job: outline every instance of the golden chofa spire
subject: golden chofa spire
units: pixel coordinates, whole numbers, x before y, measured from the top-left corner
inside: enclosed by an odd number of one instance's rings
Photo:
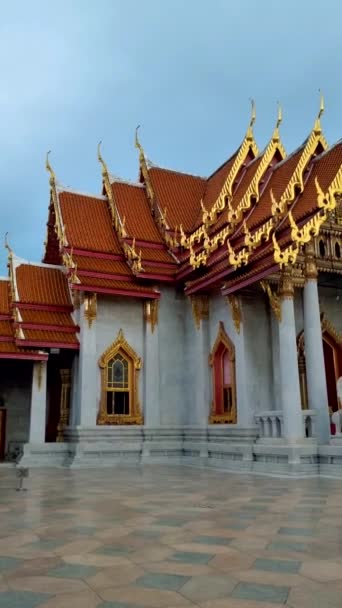
[[[101,154],[101,149],[102,141],[99,141],[97,150],[98,152],[98,160],[100,163],[102,167],[102,176],[104,177],[109,175],[107,166]]]
[[[253,128],[256,118],[256,108],[254,99],[251,99],[251,116],[249,125],[247,131],[246,135],[246,139],[250,140],[254,140],[254,137]]]
[[[149,174],[148,167],[148,163],[145,155],[144,150],[139,140],[138,135],[138,131],[141,125],[137,125],[135,132],[135,146],[139,151],[139,159],[140,171],[144,181],[149,202],[150,208],[152,211],[154,208],[154,194]],[[165,225],[167,224],[160,209],[159,213]]]
[[[142,146],[139,140],[138,135],[138,130],[140,129],[140,125],[139,124],[136,128],[135,133],[135,146],[139,151],[139,159],[140,163],[144,161],[146,162],[144,151]]]
[[[320,105],[318,114],[316,120],[315,119],[314,129],[313,129],[316,134],[320,134],[322,132],[321,123],[321,117],[323,114],[325,109],[324,98],[322,93],[320,89],[319,91],[320,95]]]
[[[49,156],[51,152],[51,150],[49,150],[46,155],[46,169],[50,175],[50,179],[49,180],[51,188],[56,186],[56,176],[53,170],[49,161]]]
[[[278,141],[280,140],[279,127],[282,121],[282,108],[278,101],[278,107],[277,120],[275,128],[272,135],[272,140],[274,141]]]
[[[8,232],[5,233],[4,243],[4,247],[8,250],[9,254],[9,256],[11,256],[13,255],[13,251],[9,244],[8,239]]]

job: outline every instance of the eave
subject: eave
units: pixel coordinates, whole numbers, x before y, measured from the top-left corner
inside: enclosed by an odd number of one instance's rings
[[[72,284],[71,288],[78,291],[86,291],[90,292],[106,294],[111,295],[117,295],[137,298],[160,299],[160,292],[155,292],[151,293],[150,291],[138,291],[133,288],[131,290],[127,290],[116,288],[112,289],[108,288],[92,286],[91,284],[86,285]]]

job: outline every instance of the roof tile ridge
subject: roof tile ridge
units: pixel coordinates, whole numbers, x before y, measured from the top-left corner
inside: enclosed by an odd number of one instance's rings
[[[50,205],[52,203],[55,215],[55,230],[59,244],[60,248],[68,245],[63,220],[59,199],[56,175],[55,174],[50,164],[49,159],[49,151],[46,156],[46,169],[50,175],[49,181],[50,187]],[[45,252],[46,256],[48,241],[46,241]]]
[[[8,278],[10,277],[0,276],[0,281],[4,281],[9,282],[10,279]]]
[[[261,155],[254,160],[260,160],[256,171],[251,181],[238,205],[233,209],[231,205],[231,197],[227,193],[224,197],[224,204],[228,206],[228,210],[227,225],[211,238],[208,235],[206,228],[204,224],[192,235],[187,239],[184,234],[183,241],[186,247],[186,241],[191,252],[190,259],[190,263],[194,269],[202,265],[206,265],[209,255],[218,248],[219,244],[224,245],[227,240],[229,235],[234,231],[236,225],[241,222],[244,212],[250,208],[254,199],[257,204],[260,196],[259,187],[260,182],[277,150],[284,159],[287,154],[280,138],[279,128],[282,120],[282,114],[281,107],[278,105],[278,114],[276,124],[270,140]],[[230,264],[237,267],[248,262],[247,252],[243,249],[237,257],[228,242],[229,258]],[[251,123],[246,136],[241,147],[250,141],[251,133],[251,128],[255,119],[255,114],[252,110],[252,116]],[[204,238],[204,250],[201,249],[197,255],[192,247],[196,239],[199,243]]]
[[[99,194],[95,194],[78,190],[75,189],[71,187],[67,186],[64,185],[57,181],[56,186],[56,190],[58,194],[60,194],[64,192],[78,195],[89,198],[93,198],[102,200],[106,200],[106,196],[104,195]]]
[[[111,216],[113,226],[118,238],[126,263],[134,275],[144,271],[141,262],[141,250],[139,254],[135,249],[135,239],[133,238],[132,246],[124,240],[129,237],[125,225],[125,217],[121,218],[118,207],[116,203],[110,179],[110,174],[107,166],[102,157],[100,148],[101,142],[98,145],[98,159],[102,167],[102,176],[104,188],[107,196],[107,200]]]
[[[314,162],[313,154],[320,143],[325,149],[325,153],[329,150],[327,142],[321,128],[320,122],[320,118],[324,110],[324,105],[322,97],[321,100],[320,109],[313,128],[310,134],[301,145],[290,155],[292,156],[302,150],[300,157],[283,193],[278,201],[275,200],[272,190],[270,191],[270,195],[272,203],[271,210],[271,215],[252,235],[244,223],[245,238],[244,242],[250,252],[257,248],[263,241],[269,241],[272,231],[274,236],[276,228],[280,220],[285,218],[288,213],[288,209],[297,199],[299,194],[303,192],[305,186],[304,177],[305,170],[310,166],[310,161]],[[289,159],[284,159],[284,162]]]
[[[112,184],[117,183],[121,183],[127,185],[144,189],[146,189],[145,184],[143,183],[127,179],[122,178],[109,173],[109,177],[111,185]]]
[[[155,169],[165,171],[176,174],[183,175],[188,177],[192,177],[198,179],[202,179],[200,180],[207,181],[208,177],[201,175],[175,169],[172,169],[158,165],[152,164],[154,165],[149,166],[148,169],[151,170]]]
[[[253,130],[253,126],[256,118],[254,101],[252,100],[251,116],[249,125],[244,138],[236,151],[207,179],[207,185],[210,178],[226,164],[235,157],[233,164],[229,171],[220,193],[210,211],[206,210],[201,201],[202,213],[202,225],[194,231],[190,237],[195,241],[201,240],[201,238],[207,238],[207,228],[211,225],[216,222],[218,214],[226,209],[232,196],[232,191],[234,183],[238,174],[246,160],[249,152],[252,151],[255,157],[251,162],[257,158],[259,154],[259,150],[254,138]],[[184,243],[185,247],[188,244]]]

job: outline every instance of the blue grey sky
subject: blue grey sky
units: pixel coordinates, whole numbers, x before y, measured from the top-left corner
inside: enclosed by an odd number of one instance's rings
[[[232,153],[244,136],[250,113],[249,98],[255,97],[257,112],[255,132],[259,146],[264,147],[274,127],[277,99],[283,106],[282,137],[288,152],[300,144],[310,131],[319,105],[318,88],[324,92],[326,109],[323,121],[325,133],[331,144],[342,135],[341,27],[342,13],[340,0],[243,0],[101,0],[0,0],[0,240],[8,230],[11,245],[17,254],[33,261],[41,261],[45,236],[49,196],[48,177],[44,167],[46,150],[51,149],[51,161],[60,182],[81,191],[100,193],[101,175],[96,153],[98,140],[103,140],[103,155],[112,173],[131,179],[137,178],[137,152],[134,147],[134,129],[141,123],[141,139],[149,158],[156,164],[207,176]],[[0,245],[0,274],[6,274],[6,250]]]

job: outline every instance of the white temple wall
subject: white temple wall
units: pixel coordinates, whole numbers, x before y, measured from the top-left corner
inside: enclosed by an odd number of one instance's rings
[[[274,409],[273,388],[272,355],[272,337],[270,329],[270,311],[265,297],[256,295],[252,298],[243,298],[242,305],[243,323],[246,370],[245,382],[247,386],[247,392],[250,409],[255,413],[262,411]]]
[[[185,423],[189,409],[189,395],[191,388],[191,381],[189,376],[186,362],[187,358],[185,346],[186,322],[186,308],[184,295],[178,292],[173,288],[163,287],[159,307],[159,319],[158,323],[159,341],[159,363],[160,385],[160,425],[165,426],[177,426]]]
[[[212,397],[211,388],[211,372],[209,366],[210,343],[209,336],[209,320],[202,320],[198,329],[193,316],[191,299],[186,297],[185,304],[185,313],[184,317],[185,329],[184,335],[185,340],[183,378],[185,398],[184,407],[184,424],[192,426],[207,426],[210,412],[210,406]],[[209,319],[210,317],[210,307],[209,309]]]
[[[30,409],[32,378],[32,362],[26,361],[22,361],[0,360],[0,396],[4,401],[4,406],[7,411],[6,434],[6,443],[5,454],[9,449],[12,454],[16,447],[27,442],[29,438],[30,416]]]
[[[134,298],[128,298],[100,295],[97,299],[96,342],[96,360],[94,364],[97,368],[97,388],[98,402],[97,406],[99,410],[101,394],[101,378],[100,369],[98,363],[99,359],[106,350],[116,339],[121,328],[125,338],[129,344],[135,351],[139,357],[143,358],[143,306],[142,301]],[[139,374],[139,399],[143,408],[143,367]]]
[[[341,333],[342,331],[342,288],[331,288],[319,286],[319,296],[320,306],[321,312],[324,312],[327,318],[333,325],[336,330]]]

